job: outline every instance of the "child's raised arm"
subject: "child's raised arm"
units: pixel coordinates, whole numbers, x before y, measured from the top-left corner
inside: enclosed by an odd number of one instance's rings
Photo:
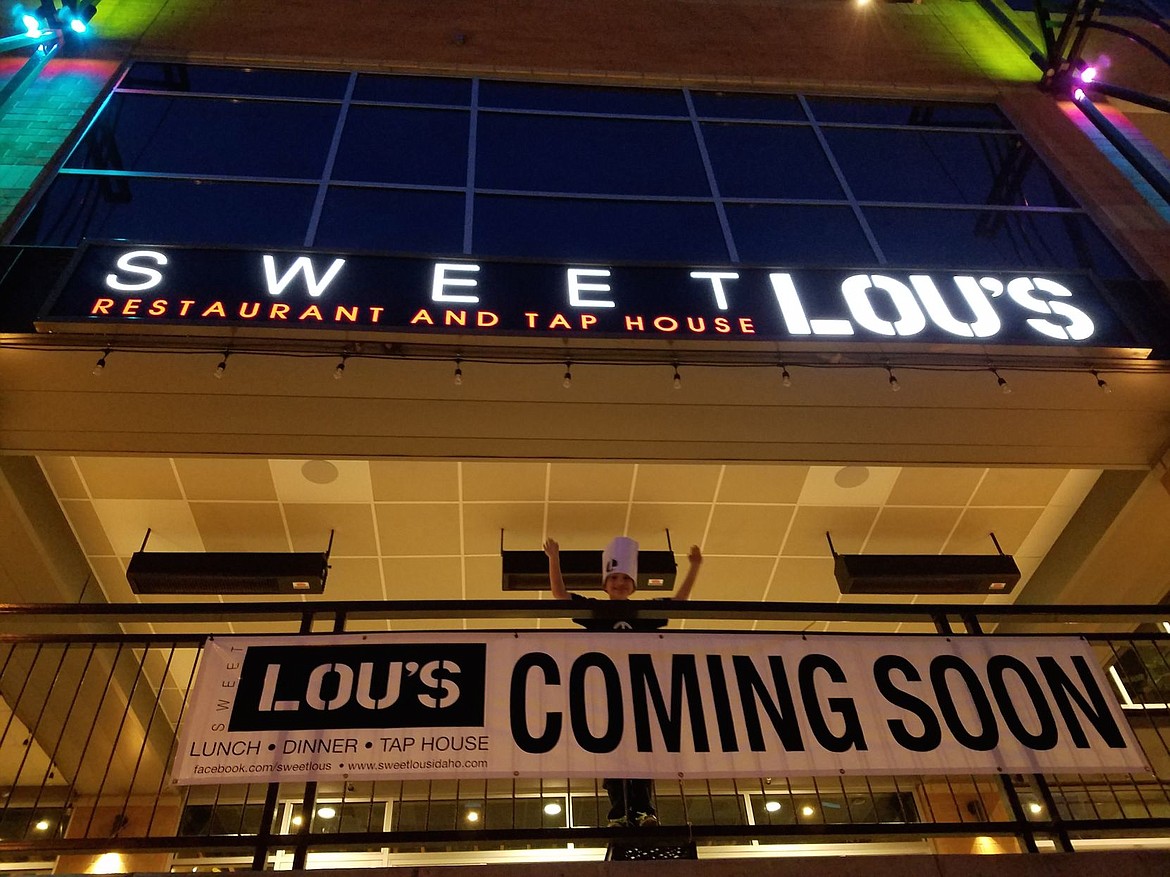
[[[694,586],[703,559],[699,546],[693,544],[688,553],[689,567],[683,581],[673,596],[673,600],[687,600]]]
[[[569,599],[569,594],[565,586],[561,571],[559,551],[559,545],[553,538],[547,538],[543,547],[549,562],[549,576],[552,596],[556,599],[562,600]]]

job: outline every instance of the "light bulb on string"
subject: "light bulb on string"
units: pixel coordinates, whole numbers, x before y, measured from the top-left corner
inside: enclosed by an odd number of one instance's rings
[[[111,348],[106,348],[96,362],[91,373],[94,375],[101,375],[106,367],[107,359],[111,352]]]
[[[792,378],[785,364],[781,364],[781,383],[783,387],[788,388],[792,386]]]
[[[226,371],[229,354],[228,352],[224,352],[221,361],[216,366],[213,374],[216,379],[222,379]]]
[[[998,387],[1004,395],[1008,395],[1012,393],[1012,388],[1004,377],[999,372],[995,367],[989,369],[996,378]]]
[[[453,378],[455,386],[462,386],[463,382],[463,375],[461,367],[461,360],[457,358],[455,361],[455,368]]]
[[[888,374],[888,383],[892,392],[898,392],[901,390],[901,386],[891,367],[886,366],[886,370]]]
[[[333,372],[333,380],[341,380],[344,375],[346,367],[347,354],[342,354],[338,363]]]
[[[562,386],[566,389],[571,388],[572,382],[571,365],[571,361],[566,361],[566,369],[563,377]]]
[[[1112,389],[1108,382],[1101,376],[1097,370],[1092,370],[1092,374],[1096,381],[1098,388],[1105,394],[1112,394]]]
[[[682,381],[678,365],[675,363],[672,384],[674,390],[680,390],[682,386]]]

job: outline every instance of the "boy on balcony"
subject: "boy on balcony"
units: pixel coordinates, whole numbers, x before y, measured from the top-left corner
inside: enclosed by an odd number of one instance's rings
[[[659,824],[651,799],[651,781],[647,779],[606,778],[603,783],[611,804],[608,819],[609,827],[651,827]],[[610,600],[629,600],[636,590],[637,581],[638,543],[633,539],[619,536],[612,539],[603,553],[603,589]],[[631,618],[625,619],[582,619],[575,621],[590,630],[615,631],[651,631],[665,626],[667,619]],[[593,600],[578,594],[570,594],[566,588],[561,571],[559,544],[549,537],[543,545],[549,561],[549,575],[552,595],[556,599]],[[672,598],[661,599],[688,600],[703,560],[700,548],[693,544],[688,553],[688,571]]]

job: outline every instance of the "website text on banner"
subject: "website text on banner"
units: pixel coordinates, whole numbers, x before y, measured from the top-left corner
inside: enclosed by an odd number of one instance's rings
[[[1070,637],[858,637],[830,635],[537,632],[442,634],[363,634],[287,637],[228,637],[209,640],[183,727],[172,776],[177,784],[295,780],[462,777],[603,777],[636,773],[657,778],[896,773],[1145,772],[1149,768],[1086,641]]]

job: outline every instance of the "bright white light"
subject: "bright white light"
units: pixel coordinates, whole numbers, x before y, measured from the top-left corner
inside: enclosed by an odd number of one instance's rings
[[[1078,101],[1082,101],[1086,99],[1086,94],[1084,90],[1078,87],[1073,94],[1074,100]]]
[[[814,815],[815,810],[812,806],[806,805],[801,808],[802,815],[806,817],[810,817]]]
[[[50,825],[49,821],[43,819],[36,822],[35,828],[39,831],[46,831],[49,829]]]
[[[91,868],[90,873],[101,874],[109,874],[124,873],[126,870],[125,864],[120,854],[115,852],[107,852],[100,856]]]
[[[1082,71],[1080,75],[1082,82],[1087,83],[1094,81],[1098,74],[1097,68],[1093,66],[1089,66]]]
[[[79,18],[73,18],[70,22],[70,28],[76,33],[81,34],[87,32],[87,24]]]
[[[24,14],[21,19],[22,26],[26,28],[26,36],[31,37],[37,37],[41,35],[40,25],[36,17],[30,14]]]
[[[1029,810],[1033,815],[1038,814],[1043,811],[1043,807],[1039,803],[1033,802],[1029,804]]]
[[[549,816],[558,816],[562,811],[562,807],[560,803],[556,802],[546,803],[543,809],[544,813]]]
[[[772,813],[778,812],[782,808],[782,804],[778,801],[772,800],[768,800],[765,804],[765,811]]]
[[[329,806],[325,806],[317,809],[317,816],[323,819],[332,819],[336,817],[337,813],[336,808]]]
[[[466,815],[466,820],[473,823],[479,821],[480,816],[479,811],[475,810],[469,810]]]
[[[291,821],[293,826],[300,826],[303,821],[302,816],[298,815],[293,817]]]

